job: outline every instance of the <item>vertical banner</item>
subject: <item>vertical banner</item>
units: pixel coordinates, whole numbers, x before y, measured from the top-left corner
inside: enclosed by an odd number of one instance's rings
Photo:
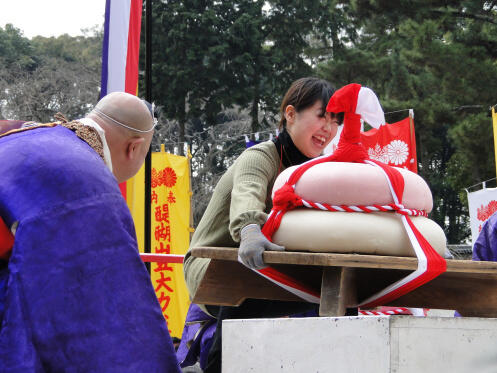
[[[410,116],[396,123],[382,125],[377,129],[372,129],[361,134],[362,141],[364,146],[368,152],[370,158],[392,166],[405,168],[409,170],[417,173],[417,166],[416,147],[413,118]]]
[[[139,251],[144,253],[145,231],[144,222],[145,186],[145,168],[143,165],[137,174],[126,182],[120,185],[124,184],[125,192],[124,196],[133,218],[137,239]]]
[[[478,191],[468,193],[468,200],[470,221],[472,241],[473,246],[484,224],[484,223],[493,213],[497,211],[497,188],[485,188]]]
[[[152,204],[151,208],[152,220],[152,252],[162,254],[176,254],[185,255],[188,249],[190,238],[190,202],[191,198],[190,181],[189,158],[162,152],[152,154],[152,191],[151,196]],[[188,292],[184,281],[182,264],[164,263],[151,263],[151,277],[163,314],[167,321],[171,336],[180,338],[189,305]]]
[[[112,92],[127,92],[136,96],[138,81],[138,67],[139,57],[140,35],[142,11],[142,0],[106,0],[106,4],[102,58],[101,87],[101,98]]]
[[[125,92],[135,95],[137,94],[140,38],[142,11],[142,0],[106,0],[104,31],[102,54],[101,90],[100,98],[112,92]],[[143,189],[140,185],[144,183],[144,166],[139,173],[129,180],[120,184],[121,192],[126,200],[131,211],[134,219],[140,251],[143,251],[144,244],[144,215],[143,208],[144,204]]]

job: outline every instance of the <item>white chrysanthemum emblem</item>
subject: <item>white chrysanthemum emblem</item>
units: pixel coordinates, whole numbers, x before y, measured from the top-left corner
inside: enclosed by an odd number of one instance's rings
[[[404,142],[400,140],[392,140],[386,147],[387,155],[388,153],[389,163],[394,163],[392,164],[399,165],[405,163],[409,154],[409,150],[408,145]]]
[[[379,146],[379,144],[375,144],[377,145],[373,148],[369,148],[368,150],[368,154],[371,159],[377,160],[383,163],[388,163],[389,158],[385,148]]]

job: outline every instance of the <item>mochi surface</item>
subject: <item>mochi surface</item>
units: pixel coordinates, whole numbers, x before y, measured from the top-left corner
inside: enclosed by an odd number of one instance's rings
[[[399,215],[391,212],[362,213],[334,212],[303,208],[299,208],[285,213],[280,226],[273,236],[273,242],[279,245],[283,245],[289,251],[299,251],[370,254],[392,256],[416,256]],[[425,217],[419,216],[410,218],[416,227],[438,253],[443,256],[446,249],[446,237],[441,227],[437,223]]]
[[[328,162],[314,165],[304,173],[295,186],[295,193],[305,200],[333,205],[385,205],[394,203],[387,179],[380,168],[367,164],[343,162]],[[417,174],[405,169],[395,168],[403,175],[405,183],[403,197],[403,205],[407,208],[425,211],[429,213],[433,207],[432,194],[426,182]],[[276,180],[273,189],[273,195],[287,181],[291,174],[298,166],[293,166],[283,171]]]

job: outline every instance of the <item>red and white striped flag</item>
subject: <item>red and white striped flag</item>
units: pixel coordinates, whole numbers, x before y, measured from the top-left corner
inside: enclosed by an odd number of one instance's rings
[[[101,98],[112,92],[126,92],[136,95],[137,91],[138,77],[138,69],[142,7],[142,0],[106,0],[106,5],[102,59],[101,92]]]
[[[138,80],[138,68],[139,58],[140,36],[142,12],[142,0],[106,0],[103,49],[102,51],[101,98],[112,92],[126,92],[135,95],[137,94]],[[122,194],[126,199],[126,182],[120,184]]]

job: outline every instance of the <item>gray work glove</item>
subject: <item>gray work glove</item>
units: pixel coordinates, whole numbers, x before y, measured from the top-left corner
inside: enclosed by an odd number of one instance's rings
[[[247,267],[253,269],[261,269],[267,266],[266,265],[263,260],[263,253],[265,250],[274,251],[285,251],[284,247],[275,244],[269,241],[263,234],[259,225],[255,224],[249,224],[242,229],[240,234],[241,236],[240,244],[238,254],[238,259]]]

